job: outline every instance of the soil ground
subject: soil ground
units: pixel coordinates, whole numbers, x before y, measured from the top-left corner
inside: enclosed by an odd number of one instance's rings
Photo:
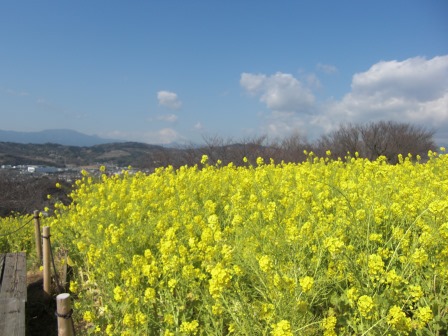
[[[26,315],[26,336],[57,336],[57,319],[55,315],[56,307],[56,303],[54,298],[47,295],[43,290],[43,283],[42,272],[28,272],[27,277],[27,292]]]

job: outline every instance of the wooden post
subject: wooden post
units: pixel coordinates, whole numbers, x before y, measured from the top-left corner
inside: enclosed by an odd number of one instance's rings
[[[34,210],[34,216],[35,236],[35,241],[37,257],[39,262],[39,266],[42,262],[42,242],[41,238],[40,221],[39,216],[40,214],[38,210]]]
[[[43,229],[43,236],[42,234],[43,242],[43,288],[45,293],[49,295],[51,295],[51,253],[50,248],[51,250],[50,241],[50,227],[46,226]]]
[[[73,322],[71,316],[72,312],[71,305],[70,294],[66,293],[63,293],[56,296],[57,306],[57,312],[56,312],[58,324],[58,336],[73,336]]]
[[[67,290],[67,285],[68,267],[68,253],[67,251],[63,251],[63,262],[61,274],[61,280],[60,278],[61,286],[65,289],[63,290]]]

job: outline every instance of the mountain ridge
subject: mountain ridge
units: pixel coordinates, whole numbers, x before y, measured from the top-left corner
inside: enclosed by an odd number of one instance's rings
[[[95,135],[89,135],[70,129],[49,129],[45,130],[32,132],[25,132],[5,130],[0,130],[0,142],[7,142],[25,144],[42,144],[51,143],[68,146],[90,146],[111,143],[125,142],[121,140],[105,139]]]

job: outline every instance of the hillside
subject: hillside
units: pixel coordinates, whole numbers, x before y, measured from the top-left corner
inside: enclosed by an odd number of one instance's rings
[[[149,167],[153,165],[154,161],[160,161],[160,157],[176,150],[165,148],[160,146],[129,142],[125,143],[118,143],[104,144],[87,147],[88,146],[68,146],[50,143],[44,144],[24,144],[8,142],[0,142],[0,165],[46,165],[58,167],[75,166],[83,166],[101,163],[102,164],[115,164],[120,166]]]

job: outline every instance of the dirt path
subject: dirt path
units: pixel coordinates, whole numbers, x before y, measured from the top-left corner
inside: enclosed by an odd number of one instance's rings
[[[28,284],[27,289],[26,318],[26,336],[57,336],[57,319],[55,315],[56,305],[54,298],[50,297],[43,292],[43,281],[41,272],[35,273],[29,273],[27,275],[27,280]]]

